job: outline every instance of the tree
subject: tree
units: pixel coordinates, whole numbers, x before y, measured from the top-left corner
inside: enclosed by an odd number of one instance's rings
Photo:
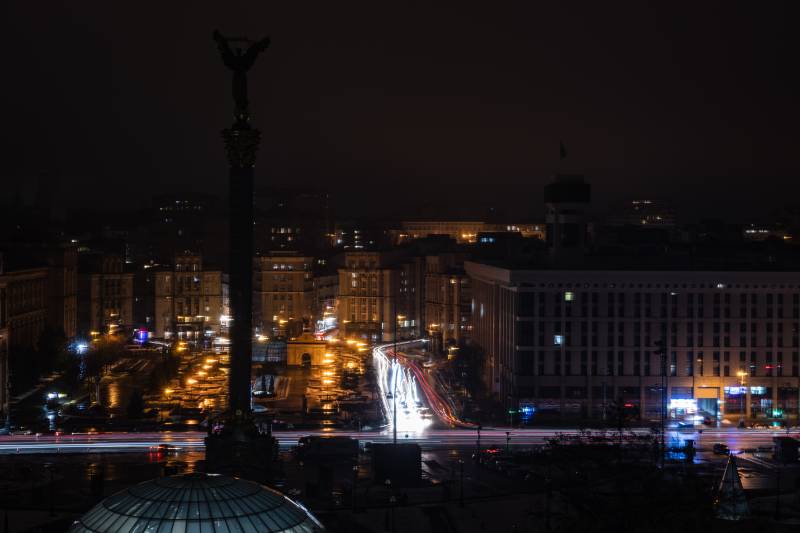
[[[89,350],[85,355],[85,376],[90,385],[94,386],[95,401],[99,401],[99,391],[100,381],[109,366],[113,363],[122,358],[125,354],[124,346],[121,340],[108,336],[97,339],[93,341]]]

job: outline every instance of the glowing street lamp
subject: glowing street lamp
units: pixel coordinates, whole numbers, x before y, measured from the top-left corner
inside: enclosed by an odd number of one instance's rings
[[[744,418],[746,415],[746,407],[745,403],[746,399],[746,392],[745,381],[748,374],[746,371],[741,370],[736,374],[740,379],[741,388],[739,392],[741,405],[741,416],[740,425],[744,425]]]

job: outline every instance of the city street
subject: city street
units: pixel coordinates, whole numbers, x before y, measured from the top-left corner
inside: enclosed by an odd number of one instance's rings
[[[150,448],[165,444],[187,449],[203,447],[204,432],[167,433],[163,432],[141,433],[121,433],[80,434],[59,436],[47,435],[38,436],[30,435],[0,436],[0,454],[116,452]],[[688,430],[667,432],[668,446],[680,446],[685,440],[693,439],[700,450],[710,450],[714,443],[725,443],[733,451],[772,446],[772,437],[787,436],[786,431],[764,430],[706,429],[701,432]],[[549,439],[561,435],[580,435],[578,428],[532,428],[528,429],[484,428],[480,433],[481,447],[505,446],[508,436],[510,447],[521,448],[542,445]],[[425,450],[448,448],[471,448],[476,446],[477,431],[468,429],[425,429],[416,433],[398,432],[398,441],[419,443]],[[367,432],[336,430],[312,430],[308,431],[279,431],[273,432],[283,449],[296,445],[300,437],[310,435],[334,435],[351,437],[363,443],[383,443],[392,441],[391,431]],[[650,430],[646,428],[632,428],[625,431],[634,434],[649,434]],[[787,434],[798,439],[800,431],[792,430]]]

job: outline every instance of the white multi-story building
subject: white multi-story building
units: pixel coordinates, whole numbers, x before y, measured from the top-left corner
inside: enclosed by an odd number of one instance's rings
[[[602,417],[620,403],[646,420],[660,417],[662,378],[671,416],[679,417],[687,413],[712,419],[769,418],[797,419],[800,384],[800,272],[517,269],[467,261],[465,268],[472,282],[473,339],[485,352],[485,384],[504,406],[576,416]],[[656,341],[663,342],[664,378]]]

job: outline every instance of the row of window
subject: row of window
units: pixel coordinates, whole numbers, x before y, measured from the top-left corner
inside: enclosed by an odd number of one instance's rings
[[[729,351],[714,351],[710,353],[687,351],[679,357],[678,351],[670,351],[668,356],[662,357],[650,351],[633,353],[622,351],[607,350],[602,358],[602,352],[582,350],[577,358],[570,350],[517,351],[515,374],[524,375],[558,376],[563,375],[602,376],[659,376],[663,374],[671,376],[704,376],[724,377],[736,376],[744,380],[748,377],[800,377],[800,352],[787,353],[767,351],[760,361],[757,352],[740,351],[737,356]]]
[[[730,318],[735,314],[735,318],[757,318],[762,315],[766,318],[783,318],[789,314],[783,294],[738,294],[738,306],[731,306],[732,295],[728,293],[722,295],[718,293],[707,299],[703,293],[689,293],[685,295],[672,294],[632,293],[601,293],[594,292],[580,294],[567,291],[563,293],[542,293],[526,292],[520,293],[517,312],[518,316],[526,317],[535,316],[601,316],[601,308],[607,317],[625,316],[644,317],[705,317],[707,308],[711,310],[710,316]],[[800,319],[800,294],[791,294],[791,317]]]
[[[738,327],[728,322],[714,322],[707,335],[704,322],[679,324],[673,321],[668,327],[666,322],[630,322],[614,321],[602,322],[606,325],[602,327],[598,321],[575,322],[575,328],[572,321],[537,321],[518,321],[516,344],[520,346],[547,346],[558,344],[598,347],[602,344],[622,346],[651,346],[656,339],[668,340],[671,346],[702,347],[706,346],[721,347],[774,346],[800,346],[800,324],[792,323],[790,328],[785,328],[783,323],[763,323],[761,327],[756,323],[750,323],[749,329],[746,322],[738,323]],[[738,330],[735,334],[732,329]]]

